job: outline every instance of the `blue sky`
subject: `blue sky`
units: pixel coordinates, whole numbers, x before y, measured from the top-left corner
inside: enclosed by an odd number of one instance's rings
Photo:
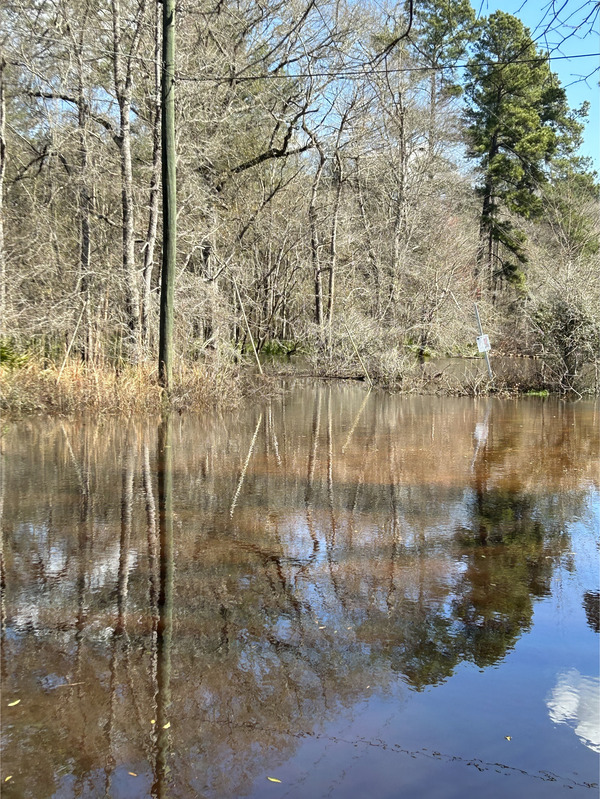
[[[586,99],[590,104],[590,111],[586,127],[584,142],[581,153],[593,159],[594,168],[600,173],[600,59],[598,55],[587,57],[573,57],[589,53],[600,54],[600,14],[594,19],[584,20],[593,12],[594,0],[537,0],[470,0],[478,16],[487,16],[500,9],[521,19],[529,29],[541,48],[546,49],[554,56],[570,56],[566,59],[551,59],[551,67],[558,75],[567,93],[570,107],[579,107]],[[560,11],[556,20],[554,10]]]

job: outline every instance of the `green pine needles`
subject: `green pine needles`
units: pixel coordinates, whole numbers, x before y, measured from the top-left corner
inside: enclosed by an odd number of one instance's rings
[[[512,15],[499,11],[482,21],[481,32],[467,69],[466,109],[468,156],[479,161],[483,181],[479,189],[482,202],[477,271],[481,284],[495,292],[503,280],[522,287],[525,281],[524,265],[527,261],[525,234],[515,226],[514,217],[530,220],[541,217],[543,210],[542,188],[549,178],[549,165],[555,157],[576,146],[583,127],[568,107],[565,92],[555,74],[550,69],[547,54],[537,48],[528,29]]]

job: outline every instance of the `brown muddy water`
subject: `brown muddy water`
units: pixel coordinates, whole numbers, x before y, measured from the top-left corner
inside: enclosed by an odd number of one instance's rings
[[[274,797],[404,798],[597,797],[600,742],[598,651],[600,406],[530,398],[515,401],[397,397],[352,386],[299,384],[280,398],[225,416],[178,416],[169,421],[28,421],[5,426],[2,444],[2,797],[87,797]]]

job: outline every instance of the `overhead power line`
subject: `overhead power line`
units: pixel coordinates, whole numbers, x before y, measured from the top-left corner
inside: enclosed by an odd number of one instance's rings
[[[367,64],[346,70],[330,71],[316,71],[292,73],[279,73],[273,72],[256,75],[231,74],[227,75],[205,75],[195,76],[177,75],[175,80],[190,82],[241,82],[261,80],[286,80],[304,78],[344,78],[349,79],[379,75],[416,72],[427,72],[460,69],[466,69],[471,65],[467,62],[448,65],[432,66],[418,66],[387,68],[369,68]],[[543,63],[547,61],[569,60],[577,58],[583,58],[600,57],[600,52],[563,56],[540,56],[535,58],[488,62],[478,65],[493,67],[504,67],[514,64]]]

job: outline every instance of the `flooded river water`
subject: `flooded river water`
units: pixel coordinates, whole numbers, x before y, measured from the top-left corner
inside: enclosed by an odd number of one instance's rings
[[[90,797],[293,797],[467,799],[518,797],[597,797],[600,744],[598,653],[600,408],[597,403],[528,398],[515,401],[397,397],[351,385],[299,384],[273,401],[250,403],[235,414],[153,420],[35,420],[5,425],[2,442],[2,672],[1,796],[33,799]]]

